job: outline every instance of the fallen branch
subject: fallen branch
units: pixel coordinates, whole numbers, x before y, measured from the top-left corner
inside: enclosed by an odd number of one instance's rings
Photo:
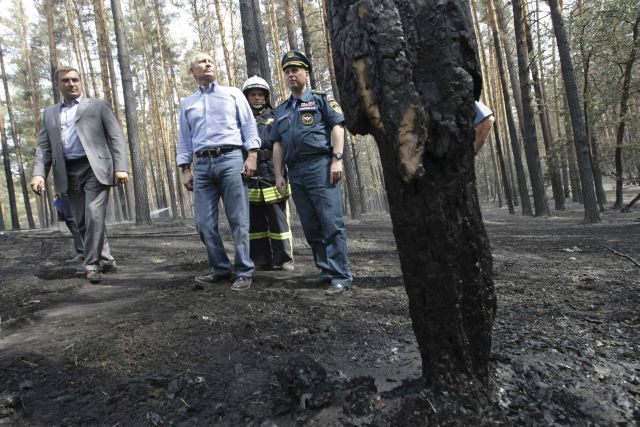
[[[621,257],[625,258],[629,260],[638,267],[640,267],[640,263],[628,255],[624,254],[621,253],[603,244],[601,246],[609,250],[615,254]]]
[[[638,202],[639,199],[640,201],[640,192],[634,199],[621,209],[621,212],[625,213],[629,212],[636,202]]]
[[[187,232],[183,233],[131,233],[109,234],[108,237],[109,239],[122,238],[157,238],[174,237],[178,237],[197,236],[197,233],[193,232]],[[40,239],[44,240],[51,239],[58,239],[72,236],[67,234],[63,235],[25,235],[19,236],[21,237],[33,239]]]

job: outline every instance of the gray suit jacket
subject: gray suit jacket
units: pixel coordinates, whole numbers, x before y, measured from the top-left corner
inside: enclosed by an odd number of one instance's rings
[[[86,153],[89,162],[96,177],[103,185],[115,186],[114,171],[128,171],[128,160],[126,148],[122,131],[118,122],[107,102],[102,100],[83,97],[78,107],[75,118],[75,128],[80,141]],[[53,166],[54,186],[56,192],[65,193],[68,187],[66,165],[63,150],[64,143],[61,139],[61,124],[60,119],[61,103],[44,108],[43,119],[34,161],[33,175],[46,177]]]

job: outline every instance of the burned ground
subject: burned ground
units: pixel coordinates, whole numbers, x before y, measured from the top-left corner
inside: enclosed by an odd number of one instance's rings
[[[102,285],[88,285],[73,266],[64,266],[63,259],[70,257],[71,239],[57,231],[13,232],[0,235],[0,424],[13,425],[301,425],[411,425],[440,424],[634,424],[640,423],[640,268],[601,245],[640,259],[640,222],[637,211],[625,214],[607,210],[600,225],[581,225],[579,205],[550,218],[511,217],[505,211],[485,205],[483,214],[492,247],[498,308],[493,337],[491,380],[481,399],[452,400],[446,390],[435,393],[420,387],[420,358],[411,327],[389,216],[373,215],[348,223],[351,264],[355,277],[354,288],[343,297],[324,297],[322,289],[304,285],[301,278],[313,272],[310,248],[304,244],[299,227],[294,227],[296,272],[258,272],[250,292],[232,293],[228,283],[195,290],[193,276],[206,271],[204,249],[188,223],[159,223],[147,228],[122,224],[110,227],[110,242],[121,270],[106,277]]]

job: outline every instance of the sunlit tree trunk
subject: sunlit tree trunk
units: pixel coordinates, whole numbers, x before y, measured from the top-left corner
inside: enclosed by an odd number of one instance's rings
[[[287,88],[284,81],[283,74],[280,68],[280,63],[282,56],[278,37],[277,24],[277,19],[275,11],[275,0],[269,0],[268,8],[270,32],[274,63],[276,66],[276,71],[275,75],[277,76],[279,89],[278,91],[279,95],[278,99],[272,99],[276,105],[285,98]]]
[[[0,134],[2,146],[3,163],[4,167],[10,211],[11,219],[11,229],[14,230],[20,229],[19,219],[13,179],[13,174],[11,168],[11,162],[7,136],[4,123],[4,112],[2,107],[2,103],[0,103]],[[7,229],[3,223],[2,230]]]
[[[127,134],[129,143],[130,157],[133,171],[135,206],[135,221],[138,225],[151,223],[147,191],[147,180],[145,174],[145,170],[141,154],[137,124],[138,123],[137,116],[135,95],[131,73],[131,68],[122,12],[120,4],[120,0],[111,0],[112,10],[115,28],[118,53],[125,104],[125,113],[127,125]]]
[[[47,24],[48,44],[49,48],[50,70],[50,78],[51,80],[54,103],[58,103],[60,100],[59,91],[55,88],[54,79],[54,73],[58,66],[57,48],[56,43],[54,27],[54,13],[53,0],[44,0],[44,5]]]
[[[222,48],[223,52],[227,75],[228,85],[231,86],[236,86],[235,78],[235,74],[233,71],[232,59],[228,45],[227,40],[225,28],[225,22],[221,7],[220,0],[214,0],[215,9],[216,13]]]
[[[289,45],[289,49],[294,50],[299,50],[297,40],[297,33],[294,19],[293,4],[293,0],[284,0],[285,24],[286,24],[287,34]]]

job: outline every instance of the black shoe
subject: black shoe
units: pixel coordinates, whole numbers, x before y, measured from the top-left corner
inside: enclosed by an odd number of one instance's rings
[[[248,290],[251,287],[252,283],[252,277],[239,276],[235,281],[231,287],[231,290],[240,292]]]
[[[82,263],[84,260],[84,258],[82,254],[77,254],[72,258],[68,259],[64,261],[65,264],[69,264]]]
[[[315,286],[331,283],[331,279],[329,277],[322,275],[317,275],[319,276],[308,277],[303,279],[303,282],[308,285]]]
[[[223,275],[218,275],[214,273],[209,274],[195,277],[195,281],[202,284],[208,284],[219,283],[230,279],[232,275],[221,276]]]
[[[101,265],[101,272],[104,273],[113,273],[117,272],[117,266],[114,261],[114,263],[110,263]]]

